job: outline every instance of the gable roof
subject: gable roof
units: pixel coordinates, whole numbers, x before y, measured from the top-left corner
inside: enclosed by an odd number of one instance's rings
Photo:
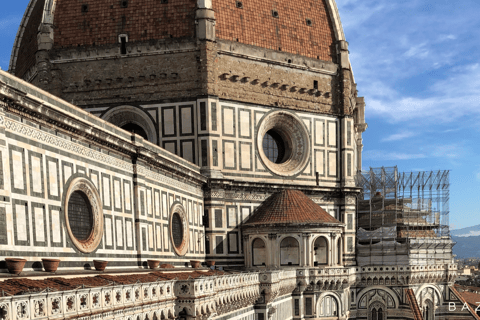
[[[244,225],[282,224],[330,224],[342,225],[342,223],[333,217],[303,193],[297,190],[291,190],[287,189],[273,194],[262,203],[254,212]]]
[[[477,299],[480,297],[478,294],[467,292],[461,292],[463,293],[458,292],[454,286],[449,286],[450,289],[454,294],[463,304],[467,303],[468,309],[468,310],[473,317],[475,319],[480,320],[480,316],[476,315],[475,309],[478,304],[476,300],[480,301],[480,300]]]

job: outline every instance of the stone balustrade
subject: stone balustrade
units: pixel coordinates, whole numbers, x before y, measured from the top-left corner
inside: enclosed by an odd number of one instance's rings
[[[178,279],[128,285],[113,285],[106,287],[82,288],[66,291],[54,291],[46,290],[36,293],[26,293],[14,296],[0,297],[0,320],[47,319],[115,319],[136,320],[139,315],[141,320],[172,319],[182,312],[192,317],[205,318],[214,313],[221,314],[250,305],[263,297],[271,298],[290,293],[294,290],[296,283],[296,270],[274,270],[261,272],[252,272],[214,276],[204,276],[179,280]]]
[[[302,279],[300,289],[303,290],[307,289],[310,290],[338,290],[352,285],[355,281],[355,268],[349,267],[334,267],[332,268],[315,268],[297,269],[296,272],[297,278]]]
[[[167,318],[174,315],[175,297],[174,291],[175,281],[158,281],[158,282],[128,285],[121,285],[93,288],[80,288],[76,290],[48,292],[44,292],[0,298],[0,311],[3,315],[2,319],[7,320],[33,319],[78,318],[93,319],[95,315],[101,315],[100,319],[112,319],[120,317],[127,319],[135,314],[158,310],[157,319],[161,318],[160,312]]]
[[[356,283],[361,286],[383,284],[387,285],[394,284],[411,284],[437,282],[444,282],[453,283],[457,275],[457,264],[432,264],[430,265],[410,265],[388,266],[370,266],[358,267],[355,269],[356,275]]]

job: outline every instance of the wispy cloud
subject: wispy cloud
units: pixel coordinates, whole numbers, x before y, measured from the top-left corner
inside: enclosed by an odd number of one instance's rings
[[[0,18],[0,31],[16,32],[16,31],[15,27],[19,25],[20,23],[21,17],[17,16],[10,16],[8,17]]]
[[[373,87],[368,86],[367,91],[371,99],[367,99],[368,109],[371,114],[384,117],[390,122],[395,122],[417,120],[422,123],[443,122],[450,122],[455,121],[464,116],[480,116],[480,67],[478,63],[473,65],[465,66],[462,71],[447,78],[442,80],[438,80],[426,89],[425,96],[419,97],[407,96],[387,86],[384,90],[394,93],[386,97],[381,91],[378,95]]]
[[[405,132],[401,132],[394,134],[391,135],[382,139],[381,141],[386,142],[397,141],[412,137],[416,135],[416,133],[411,131],[403,131]]]
[[[419,58],[427,58],[429,54],[429,51],[427,47],[427,43],[425,42],[420,44],[412,46],[409,50],[404,53],[403,55],[410,58],[412,57]]]
[[[384,161],[395,160],[406,160],[426,158],[427,156],[422,153],[407,153],[382,150],[368,150],[363,153],[363,159],[366,160]]]
[[[479,165],[474,172],[475,178],[480,181],[480,165]]]
[[[385,149],[366,150],[363,154],[363,158],[366,160],[372,160],[376,161],[385,160],[407,160],[429,158],[437,158],[446,159],[452,161],[463,157],[468,153],[462,143],[453,143],[451,144],[430,144],[426,145],[422,144],[405,146],[401,144],[396,145],[397,148],[408,150],[408,151],[399,150],[397,151],[393,151]]]
[[[453,143],[455,144],[434,145],[429,147],[431,156],[433,157],[440,158],[455,159],[460,158],[464,156],[466,152],[465,149],[461,143]]]

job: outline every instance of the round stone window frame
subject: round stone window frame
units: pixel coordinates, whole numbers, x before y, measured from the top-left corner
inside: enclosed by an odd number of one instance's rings
[[[169,219],[169,229],[171,245],[175,252],[179,256],[183,256],[187,253],[188,249],[189,239],[189,229],[188,218],[184,206],[179,202],[174,202],[170,208]],[[173,228],[173,218],[174,214],[178,214],[182,222],[183,230],[183,236],[182,243],[177,247],[174,242],[173,233],[172,226]]]
[[[303,171],[310,160],[311,147],[310,136],[306,127],[302,120],[295,113],[285,110],[275,110],[268,113],[261,119],[256,131],[256,144],[257,152],[262,163],[268,170],[275,174],[280,176],[291,177],[298,175]],[[263,149],[263,140],[266,133],[272,129],[282,138],[285,148],[285,157],[281,163],[275,163],[269,160]]]
[[[103,114],[101,118],[121,128],[125,125],[129,123],[135,124],[139,126],[144,130],[148,137],[148,141],[154,144],[157,144],[157,131],[154,122],[151,117],[143,108],[126,105],[122,105],[120,106],[112,107]]]
[[[64,218],[66,229],[71,241],[80,252],[85,253],[91,253],[97,249],[103,237],[104,227],[104,221],[102,203],[99,193],[93,182],[83,176],[78,176],[76,177],[71,177],[67,183],[68,186],[64,194],[63,204],[64,214]],[[70,226],[68,215],[68,205],[71,195],[78,190],[83,193],[91,206],[91,210],[93,223],[92,230],[88,238],[84,240],[80,240],[75,237]]]

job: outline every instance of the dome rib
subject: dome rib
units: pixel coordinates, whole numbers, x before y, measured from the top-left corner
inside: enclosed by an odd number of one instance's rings
[[[328,213],[299,190],[283,190],[275,193],[265,200],[254,212],[244,225],[281,224],[343,224]]]

